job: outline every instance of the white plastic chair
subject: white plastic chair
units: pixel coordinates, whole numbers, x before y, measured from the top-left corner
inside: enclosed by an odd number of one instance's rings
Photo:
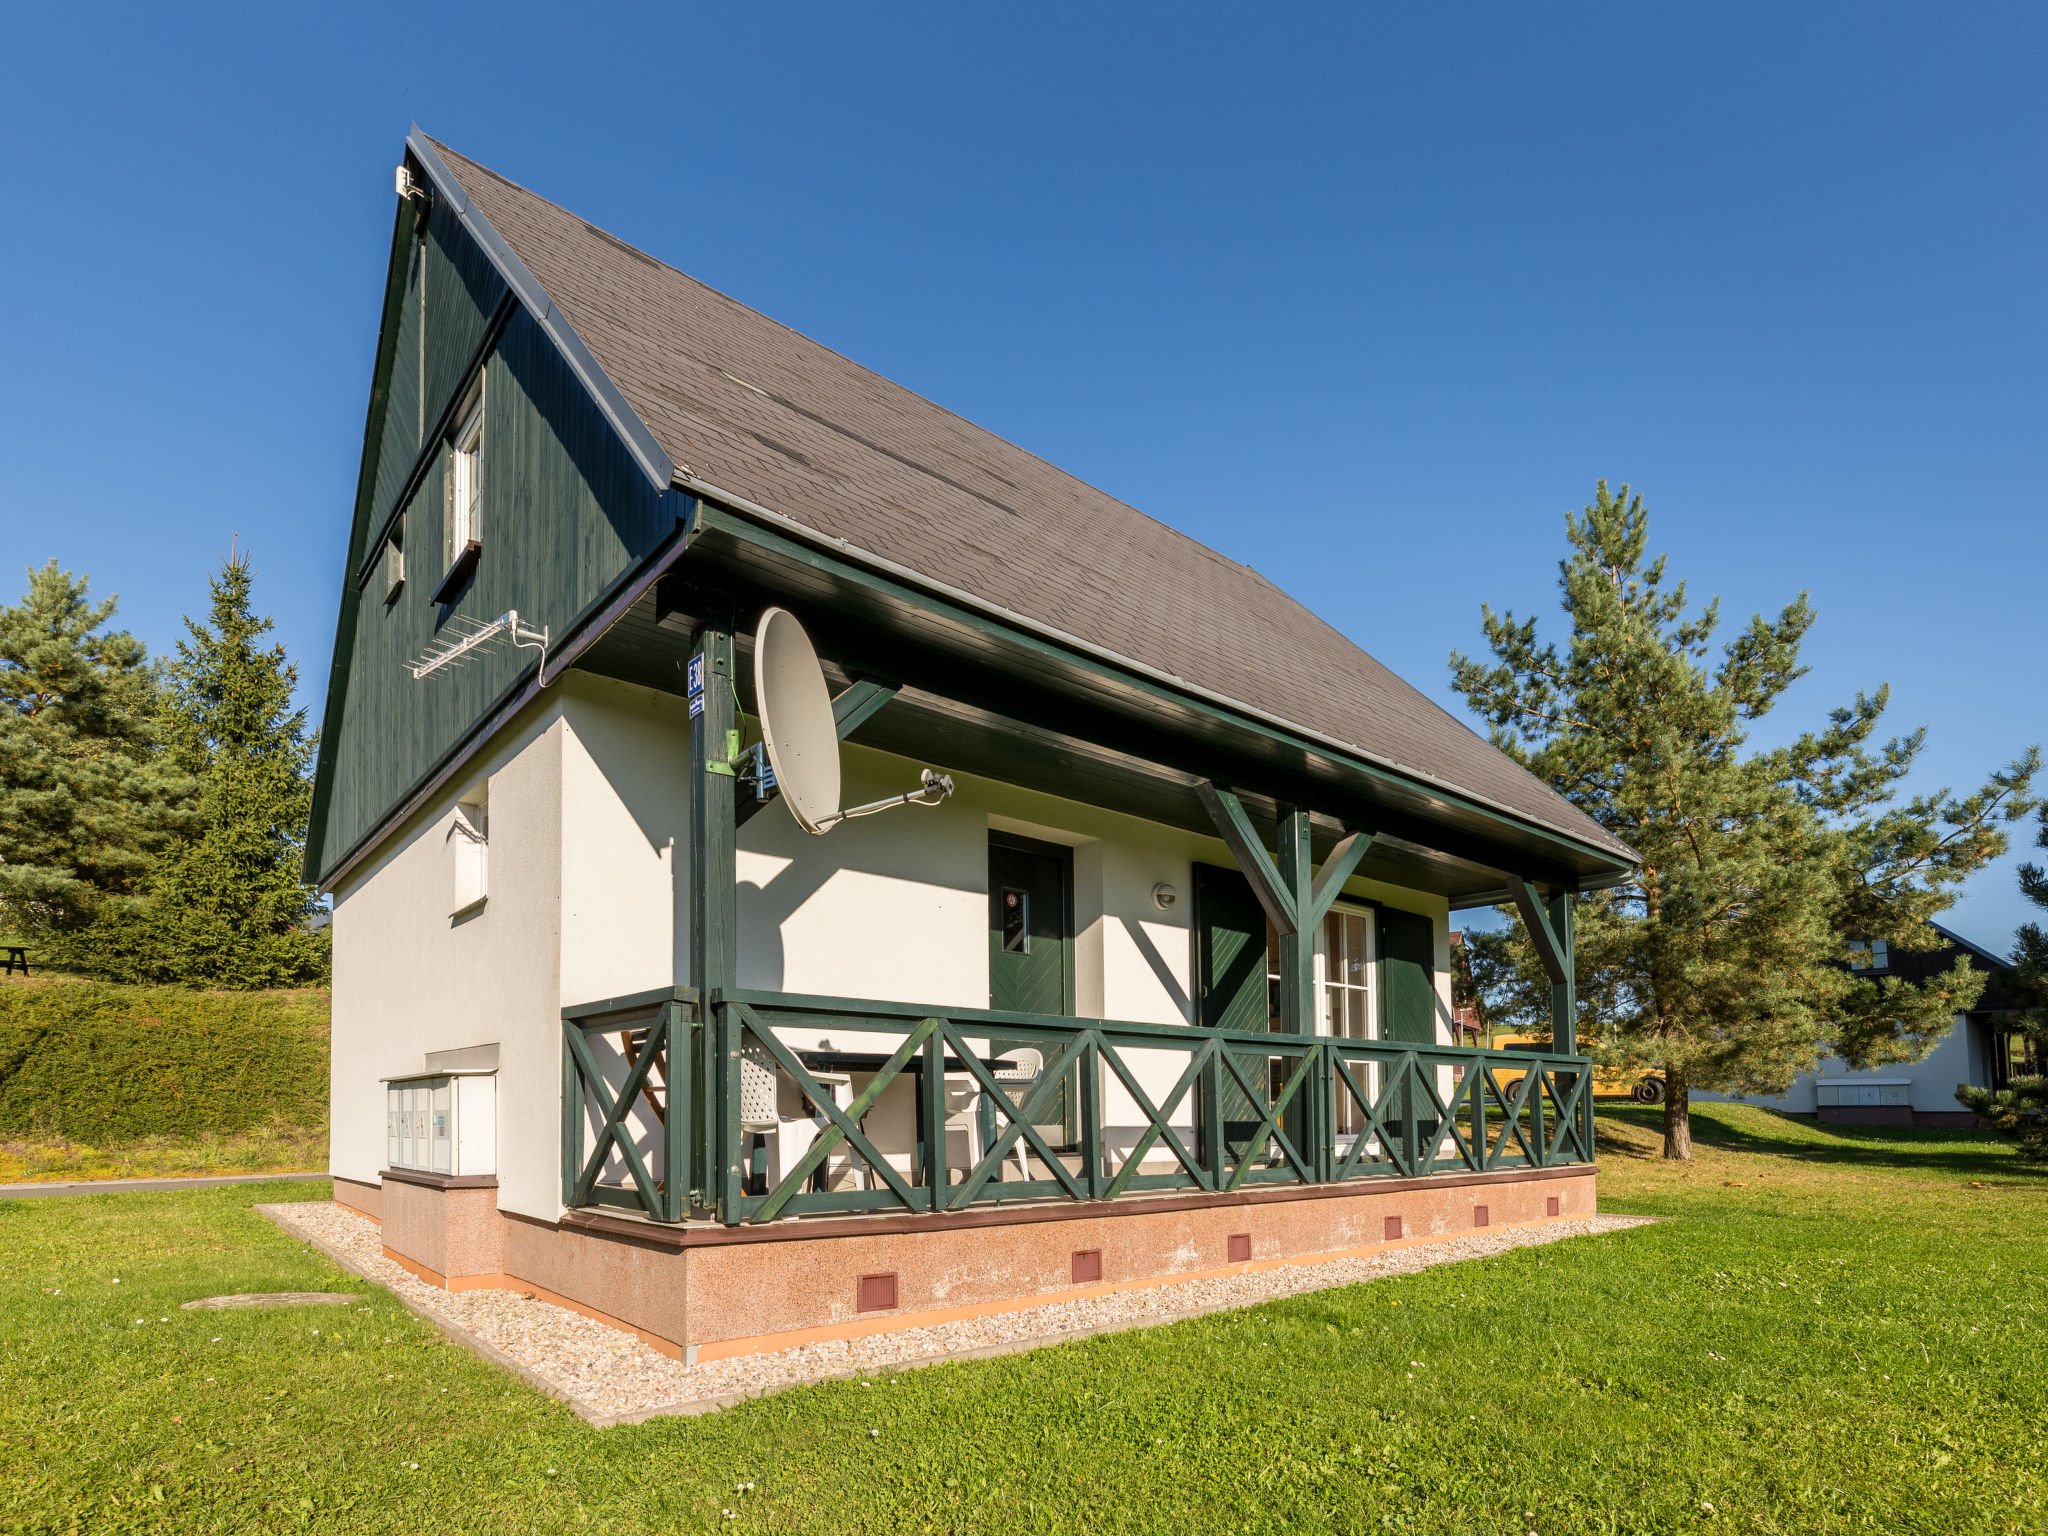
[[[760,1134],[772,1144],[770,1190],[780,1184],[808,1151],[827,1121],[821,1111],[787,1116],[780,1111],[780,1079],[773,1058],[764,1045],[753,1043],[743,1046],[740,1059],[740,1121],[742,1132]],[[835,1105],[844,1111],[851,1103],[851,1076],[843,1072],[812,1072],[813,1079],[830,1092]],[[860,1187],[866,1188],[865,1171],[849,1148],[848,1159]]]
[[[1010,1067],[996,1070],[991,1074],[1013,1104],[1021,1109],[1024,1101],[1040,1084],[1044,1071],[1044,1054],[1035,1047],[1012,1047],[1001,1053],[1013,1063]],[[1030,1180],[1026,1140],[1020,1135],[1011,1147],[1019,1169],[1020,1180]]]

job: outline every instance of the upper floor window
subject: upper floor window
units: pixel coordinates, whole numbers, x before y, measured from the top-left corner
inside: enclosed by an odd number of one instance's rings
[[[1886,940],[1867,941],[1853,940],[1849,943],[1851,968],[1858,971],[1885,971],[1888,967],[1888,952]]]
[[[482,549],[482,512],[484,412],[484,386],[480,377],[449,441],[449,460],[444,484],[445,522],[447,537],[445,573],[430,599],[443,605],[457,601],[475,569]]]
[[[481,512],[483,409],[480,390],[452,440],[451,488],[448,555],[450,566],[460,561],[473,545],[481,545]]]
[[[405,578],[403,541],[404,537],[404,520],[402,516],[393,526],[385,544],[383,566],[385,588],[384,599],[387,604],[395,600],[402,589]]]

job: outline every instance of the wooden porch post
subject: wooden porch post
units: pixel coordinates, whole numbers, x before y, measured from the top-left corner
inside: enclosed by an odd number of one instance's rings
[[[711,999],[714,993],[737,985],[735,778],[728,760],[737,753],[733,675],[733,637],[730,629],[707,624],[698,630],[689,667],[691,826],[690,851],[691,932],[690,979],[698,994],[704,1057],[696,1077],[702,1202],[716,1208],[720,1222],[738,1225],[742,1192],[738,1118],[738,1027]]]
[[[1294,924],[1279,935],[1280,1005],[1280,1031],[1290,1035],[1314,1035],[1316,1027],[1316,996],[1313,973],[1314,923],[1302,921],[1313,911],[1309,812],[1297,807],[1281,807],[1278,825],[1278,873],[1288,907],[1297,916]],[[1312,1091],[1302,1095],[1301,1125],[1304,1148],[1318,1179],[1326,1177],[1321,1092]],[[1320,1074],[1314,1074],[1309,1081],[1320,1084]]]
[[[1552,1019],[1554,1048],[1564,1055],[1576,1054],[1576,1010],[1574,941],[1573,937],[1574,905],[1572,893],[1558,890],[1550,896],[1547,903],[1552,932],[1561,955],[1563,976],[1552,985]]]

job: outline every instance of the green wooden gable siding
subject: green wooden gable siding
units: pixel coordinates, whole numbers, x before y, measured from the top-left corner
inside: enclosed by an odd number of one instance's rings
[[[678,499],[651,484],[544,332],[523,310],[514,309],[484,361],[485,403],[481,519],[484,549],[472,581],[445,607],[428,601],[445,569],[447,447],[441,440],[405,511],[407,581],[389,605],[380,567],[359,587],[356,580],[391,509],[418,461],[418,394],[400,386],[407,375],[419,379],[418,263],[408,231],[394,245],[390,283],[403,286],[394,335],[379,361],[364,469],[366,494],[359,494],[316,792],[309,866],[323,878],[434,772],[447,755],[535,667],[537,652],[501,645],[420,682],[405,667],[458,618],[486,623],[510,609],[561,638],[674,529]],[[430,433],[466,380],[461,370],[487,332],[504,290],[458,223],[436,214],[427,244],[427,410]]]
[[[451,212],[437,200],[423,241],[407,239],[402,277],[404,288],[392,361],[389,395],[378,441],[368,535],[374,538],[403,492],[421,453],[422,431],[431,436],[506,291],[506,285]],[[425,279],[425,348],[421,346],[422,310],[419,290]]]

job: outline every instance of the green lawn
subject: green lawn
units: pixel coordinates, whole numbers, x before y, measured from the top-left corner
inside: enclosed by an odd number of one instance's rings
[[[1649,1111],[1603,1121],[1603,1205],[1671,1218],[1657,1226],[1027,1355],[798,1390],[714,1416],[600,1431],[486,1366],[253,1215],[249,1203],[321,1197],[322,1184],[0,1203],[0,1529],[47,1531],[1039,1531],[2038,1532],[2048,1528],[2048,1178],[2019,1169],[1999,1143],[1971,1133],[1827,1131],[1717,1105],[1700,1113],[1701,1157],[1684,1171],[1658,1162]],[[364,1309],[185,1314],[179,1302],[227,1290],[362,1289]]]

